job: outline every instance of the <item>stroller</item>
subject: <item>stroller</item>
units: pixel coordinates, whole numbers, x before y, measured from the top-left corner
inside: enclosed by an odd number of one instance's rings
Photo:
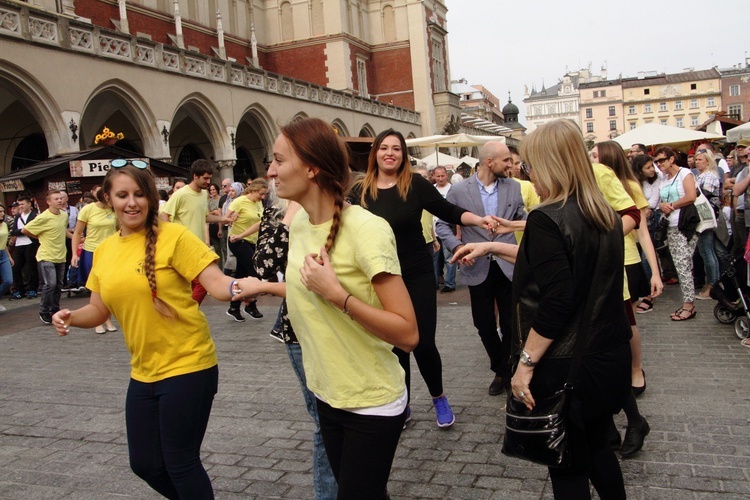
[[[713,312],[716,319],[723,324],[734,324],[735,333],[739,339],[744,339],[750,336],[750,312],[748,309],[748,301],[744,294],[737,278],[735,266],[737,265],[739,259],[732,259],[726,271],[720,276],[718,281],[713,284],[710,294],[713,299],[717,301]],[[745,261],[739,261],[741,265],[745,265]]]

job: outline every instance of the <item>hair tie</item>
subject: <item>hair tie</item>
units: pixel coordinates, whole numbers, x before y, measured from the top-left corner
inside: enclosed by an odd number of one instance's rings
[[[152,290],[151,293],[153,299],[156,299],[157,298],[157,294],[155,290]]]

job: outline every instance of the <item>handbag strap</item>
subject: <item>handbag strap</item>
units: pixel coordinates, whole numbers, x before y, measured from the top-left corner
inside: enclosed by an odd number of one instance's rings
[[[583,321],[575,340],[573,355],[569,373],[564,388],[569,391],[573,389],[575,380],[579,371],[582,359],[583,349],[585,342],[589,334],[594,303],[597,296],[596,291],[592,285],[589,291],[585,307],[583,311]],[[599,241],[599,247],[592,276],[596,277],[600,264],[604,260],[602,259],[604,234],[600,232]],[[592,283],[597,282],[593,278]]]

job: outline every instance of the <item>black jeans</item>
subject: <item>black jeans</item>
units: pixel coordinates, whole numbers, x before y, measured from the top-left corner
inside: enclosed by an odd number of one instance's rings
[[[211,482],[200,460],[200,449],[208,423],[214,397],[218,388],[218,365],[202,371],[172,377],[153,383],[143,383],[131,379],[126,399],[126,422],[131,470],[159,493],[168,498],[214,499]]]
[[[13,266],[13,279],[17,292],[23,296],[28,291],[38,292],[39,279],[36,255],[39,245],[36,240],[32,240],[32,244],[14,247],[13,254],[14,265]]]
[[[481,284],[469,287],[473,322],[490,359],[490,368],[498,376],[502,377],[504,381],[509,381],[511,376],[511,368],[510,363],[512,331],[511,327],[512,307],[512,283],[505,275],[497,263],[493,259],[487,277]],[[497,330],[498,322],[495,313],[496,304],[498,312],[500,331],[502,335],[502,340]]]
[[[406,416],[405,412],[400,415],[392,417],[359,415],[351,412],[334,408],[317,398],[317,404],[321,431],[326,452],[338,485],[338,499],[387,499],[387,483],[395,453]]]
[[[253,264],[253,259],[256,245],[243,239],[228,243],[229,248],[236,258],[236,268],[234,277],[238,279],[250,276],[258,277]],[[230,301],[229,310],[239,310],[243,301]],[[251,302],[256,301],[253,298]]]

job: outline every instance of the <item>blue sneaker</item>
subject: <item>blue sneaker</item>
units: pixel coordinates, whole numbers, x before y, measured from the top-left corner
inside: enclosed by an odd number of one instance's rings
[[[446,428],[452,426],[456,420],[446,396],[444,395],[437,398],[432,399],[435,408],[437,419],[437,425],[442,428]]]
[[[28,291],[26,296],[28,300],[29,299],[34,299],[38,297],[38,295],[36,291]]]
[[[10,301],[23,299],[23,296],[20,292],[16,291],[11,294],[9,298]]]

